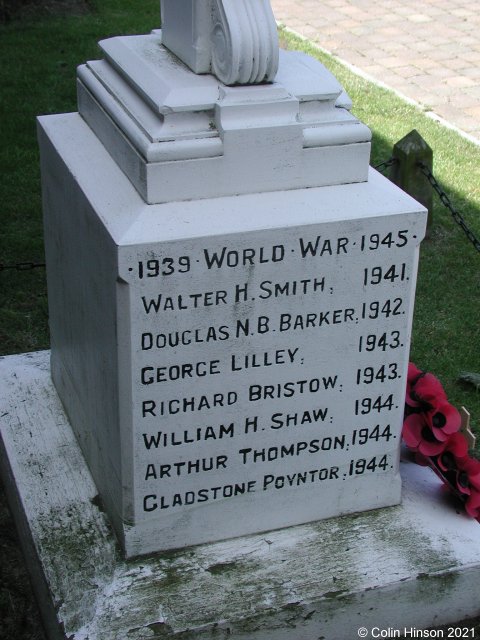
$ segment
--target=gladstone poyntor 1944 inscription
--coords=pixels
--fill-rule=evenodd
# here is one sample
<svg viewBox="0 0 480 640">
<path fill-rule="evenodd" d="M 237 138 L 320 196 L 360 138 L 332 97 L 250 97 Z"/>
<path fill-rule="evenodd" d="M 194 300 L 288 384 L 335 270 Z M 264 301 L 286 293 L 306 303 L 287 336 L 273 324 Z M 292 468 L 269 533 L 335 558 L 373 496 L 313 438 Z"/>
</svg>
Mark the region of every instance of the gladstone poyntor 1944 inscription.
<svg viewBox="0 0 480 640">
<path fill-rule="evenodd" d="M 41 117 L 40 128 L 52 345 L 52 375 L 102 499 L 127 556 L 196 544 L 399 503 L 400 497 L 399 448 L 419 246 L 425 229 L 425 210 L 368 166 L 371 132 L 352 115 L 340 84 L 318 63 L 300 53 L 281 54 L 280 63 L 249 74 L 271 83 L 254 86 L 225 86 L 240 81 L 246 62 L 239 63 L 237 79 L 210 74 L 217 51 L 191 51 L 191 42 L 212 18 L 217 35 L 233 15 L 251 15 L 248 2 L 215 1 L 215 10 L 190 19 L 195 2 L 165 3 L 167 42 L 184 33 L 173 54 L 162 43 L 162 33 L 103 41 L 104 59 L 79 67 L 79 114 Z M 248 20 L 241 19 L 229 45 L 232 59 Z M 266 34 L 271 32 L 268 2 L 257 5 Z"/>
</svg>

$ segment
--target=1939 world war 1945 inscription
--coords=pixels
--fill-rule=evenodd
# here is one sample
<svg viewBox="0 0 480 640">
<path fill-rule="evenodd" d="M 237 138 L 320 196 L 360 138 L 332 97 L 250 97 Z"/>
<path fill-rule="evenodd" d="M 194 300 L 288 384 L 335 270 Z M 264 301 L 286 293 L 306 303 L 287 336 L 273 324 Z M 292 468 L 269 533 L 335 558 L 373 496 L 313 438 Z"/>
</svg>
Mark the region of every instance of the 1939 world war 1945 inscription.
<svg viewBox="0 0 480 640">
<path fill-rule="evenodd" d="M 421 237 L 415 215 L 409 215 L 192 239 L 127 248 L 121 268 L 121 281 L 129 290 L 131 357 L 131 396 L 134 454 L 133 477 L 135 517 L 141 520 L 185 514 L 189 510 L 229 501 L 239 515 L 256 504 L 256 510 L 289 504 L 293 521 L 302 519 L 306 501 L 319 518 L 340 511 L 355 511 L 353 486 L 370 487 L 398 479 L 398 454 L 416 266 L 415 253 Z"/>
</svg>

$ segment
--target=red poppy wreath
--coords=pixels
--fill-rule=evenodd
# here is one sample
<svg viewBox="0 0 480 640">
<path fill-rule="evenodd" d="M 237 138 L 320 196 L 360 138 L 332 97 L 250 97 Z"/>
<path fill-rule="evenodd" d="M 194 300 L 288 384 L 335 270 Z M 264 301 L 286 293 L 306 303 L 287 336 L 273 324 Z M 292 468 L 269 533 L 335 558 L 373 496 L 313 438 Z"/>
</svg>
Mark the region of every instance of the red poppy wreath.
<svg viewBox="0 0 480 640">
<path fill-rule="evenodd" d="M 467 513 L 480 522 L 480 461 L 468 456 L 468 444 L 464 435 L 460 433 L 461 419 L 459 411 L 448 402 L 444 389 L 438 379 L 431 374 L 420 370 L 411 362 L 408 369 L 403 439 L 408 448 L 416 453 L 416 459 L 419 464 L 430 466 L 442 480 L 463 502 Z"/>
</svg>

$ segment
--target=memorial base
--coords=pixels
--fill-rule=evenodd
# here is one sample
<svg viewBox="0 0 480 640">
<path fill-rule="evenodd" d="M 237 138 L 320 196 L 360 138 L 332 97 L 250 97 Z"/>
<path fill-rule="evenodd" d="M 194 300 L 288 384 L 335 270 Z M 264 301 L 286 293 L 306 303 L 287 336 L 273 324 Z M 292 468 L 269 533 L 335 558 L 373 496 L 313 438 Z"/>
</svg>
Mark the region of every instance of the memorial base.
<svg viewBox="0 0 480 640">
<path fill-rule="evenodd" d="M 398 504 L 402 493 L 398 459 L 419 247 L 424 234 L 426 213 L 420 205 L 372 168 L 365 182 L 147 205 L 79 114 L 41 117 L 39 124 L 42 170 L 52 378 L 119 541 L 129 558 L 184 546 L 191 546 Z"/>
<path fill-rule="evenodd" d="M 370 638 L 380 629 L 404 632 L 450 623 L 479 615 L 478 585 L 480 580 L 480 525 L 459 512 L 431 470 L 406 462 L 402 463 L 403 503 L 397 506 L 256 535 L 125 561 L 115 540 L 94 485 L 50 379 L 49 352 L 3 357 L 0 362 L 1 467 L 49 639 L 110 640 L 233 638 L 248 640 L 304 640 L 354 638 L 360 626 L 367 629 Z"/>
</svg>

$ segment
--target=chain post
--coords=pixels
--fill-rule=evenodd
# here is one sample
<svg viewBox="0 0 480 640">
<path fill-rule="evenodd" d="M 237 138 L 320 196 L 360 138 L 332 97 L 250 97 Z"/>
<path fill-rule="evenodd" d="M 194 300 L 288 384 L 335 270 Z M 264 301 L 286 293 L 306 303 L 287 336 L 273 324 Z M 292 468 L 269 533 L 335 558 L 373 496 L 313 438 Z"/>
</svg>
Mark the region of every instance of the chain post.
<svg viewBox="0 0 480 640">
<path fill-rule="evenodd" d="M 419 167 L 419 163 L 422 163 L 431 170 L 433 166 L 433 153 L 431 148 L 416 130 L 413 130 L 394 145 L 392 156 L 397 162 L 392 165 L 390 179 L 402 189 L 423 205 L 428 211 L 427 228 L 431 226 L 432 220 L 433 202 L 432 191 L 427 184 Z"/>
</svg>

